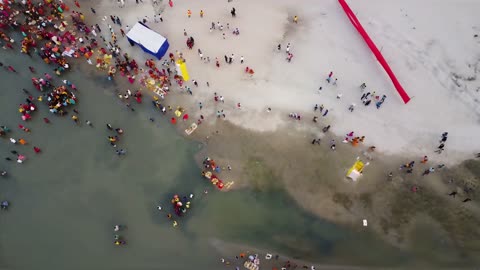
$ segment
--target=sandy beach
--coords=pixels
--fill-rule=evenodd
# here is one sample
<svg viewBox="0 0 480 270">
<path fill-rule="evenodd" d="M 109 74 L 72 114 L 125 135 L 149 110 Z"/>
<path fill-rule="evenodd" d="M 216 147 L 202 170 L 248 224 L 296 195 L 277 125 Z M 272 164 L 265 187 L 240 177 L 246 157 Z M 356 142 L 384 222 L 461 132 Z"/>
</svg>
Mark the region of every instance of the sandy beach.
<svg viewBox="0 0 480 270">
<path fill-rule="evenodd" d="M 12 205 L 2 223 L 6 231 L 0 243 L 11 248 L 0 253 L 0 265 L 7 268 L 45 269 L 49 267 L 74 269 L 110 267 L 153 269 L 159 265 L 175 269 L 230 269 L 243 268 L 243 260 L 233 257 L 247 250 L 260 254 L 261 269 L 296 269 L 287 262 L 309 269 L 407 269 L 468 268 L 480 264 L 478 186 L 480 182 L 480 144 L 475 135 L 480 131 L 479 118 L 480 27 L 474 13 L 480 6 L 476 1 L 371 1 L 348 3 L 391 67 L 411 99 L 406 105 L 384 71 L 337 1 L 231 1 L 82 1 L 50 2 L 62 8 L 65 26 L 55 21 L 55 27 L 39 27 L 60 37 L 66 29 L 74 34 L 57 44 L 58 50 L 80 55 L 44 58 L 52 50 L 41 39 L 21 54 L 21 43 L 37 37 L 0 16 L 1 34 L 6 33 L 0 58 L 5 70 L 0 71 L 7 90 L 0 93 L 2 120 L 2 153 L 9 158 L 0 165 L 6 174 L 0 200 Z M 169 49 L 160 60 L 127 41 L 128 31 L 139 21 L 168 40 Z M 53 237 L 49 247 L 65 259 L 49 263 L 47 250 L 38 252 L 47 237 Z M 356 160 L 365 165 L 357 182 L 345 177 Z M 38 255 L 21 262 L 17 257 L 29 238 L 35 241 L 27 250 Z M 185 63 L 190 78 L 184 81 L 174 64 L 167 65 L 171 58 Z M 84 262 L 71 266 L 76 254 L 93 243 L 97 246 L 86 253 Z M 29 148 L 40 146 L 23 161 L 24 145 L 7 138 L 27 139 Z M 16 107 L 25 100 L 38 106 L 38 112 L 20 106 L 20 114 L 33 120 L 21 121 Z M 199 173 L 211 170 L 223 185 L 213 185 Z M 109 228 L 117 224 L 127 224 L 111 244 Z M 69 97 L 62 106 L 54 107 L 50 101 L 56 94 Z M 23 224 L 33 224 L 41 233 L 30 231 L 22 236 Z M 173 194 L 179 194 L 182 204 L 195 205 L 191 210 L 175 203 Z M 276 261 L 264 259 L 267 253 L 282 254 Z M 205 158 L 210 157 L 219 167 L 206 167 Z M 184 131 L 195 122 L 198 126 L 190 136 Z M 166 91 L 166 97 L 153 93 L 153 86 Z M 44 206 L 27 207 L 31 201 L 44 201 Z M 33 89 L 32 82 L 41 92 L 55 87 L 50 96 Z M 19 124 L 32 128 L 33 132 L 16 129 Z M 15 3 L 13 9 L 24 10 L 28 5 Z M 190 50 L 186 41 L 191 36 L 196 41 Z M 59 71 L 64 58 L 71 66 Z M 54 79 L 42 78 L 44 73 L 54 74 Z M 60 157 L 52 171 L 44 171 Z M 69 231 L 79 232 L 69 239 Z M 151 58 L 155 68 L 147 66 Z M 91 66 L 86 60 L 97 60 Z M 62 175 L 71 175 L 65 182 Z"/>
<path fill-rule="evenodd" d="M 129 26 L 145 16 L 150 19 L 147 24 L 167 37 L 172 47 L 184 53 L 192 78 L 200 82 L 200 87 L 191 101 L 191 107 L 202 101 L 211 102 L 214 91 L 225 97 L 225 109 L 228 113 L 227 121 L 256 131 L 276 130 L 290 120 L 284 116 L 291 112 L 301 113 L 307 119 L 314 117 L 312 111 L 315 104 L 323 104 L 331 113 L 321 120 L 322 123 L 334 123 L 331 130 L 341 137 L 352 130 L 367 137 L 368 143 L 376 146 L 381 153 L 416 157 L 433 152 L 438 136 L 446 130 L 455 135 L 449 140 L 448 149 L 441 156 L 431 155 L 436 161 L 456 164 L 471 157 L 480 146 L 472 135 L 478 132 L 478 64 L 480 56 L 477 50 L 479 39 L 474 37 L 480 27 L 471 13 L 476 5 L 475 1 L 465 1 L 452 11 L 452 2 L 444 1 L 436 13 L 428 14 L 432 2 L 428 1 L 419 6 L 410 2 L 381 4 L 381 1 L 373 1 L 357 6 L 352 2 L 352 7 L 387 59 L 413 100 L 405 105 L 361 38 L 346 17 L 337 1 L 327 1 L 318 6 L 312 1 L 306 1 L 300 5 L 287 1 L 260 1 L 255 9 L 249 8 L 250 2 L 238 1 L 224 4 L 199 2 L 193 3 L 180 1 L 171 8 L 165 3 L 153 7 L 147 4 L 137 6 L 133 3 L 117 11 Z M 360 100 L 362 93 L 359 86 L 366 82 L 368 91 L 387 96 L 385 106 L 378 110 L 363 106 Z M 240 29 L 242 34 L 235 36 L 225 29 L 227 39 L 222 39 L 222 31 L 208 31 L 212 22 Z M 188 50 L 185 43 L 184 28 L 189 36 L 194 36 L 197 44 L 193 50 Z M 291 63 L 285 61 L 285 48 L 289 42 L 294 57 Z M 335 87 L 325 81 L 330 71 L 339 80 Z M 234 64 L 224 64 L 223 55 L 236 55 Z M 319 130 L 309 121 L 301 121 L 300 128 Z M 210 57 L 212 63 L 204 64 L 198 56 L 197 49 L 201 49 L 205 58 Z M 161 12 L 164 23 L 155 23 L 153 19 L 154 12 Z M 145 60 L 148 56 L 132 48 L 129 53 Z M 243 71 L 247 65 L 256 71 L 253 77 L 246 76 Z M 239 10 L 239 15 L 232 19 L 229 13 L 231 6 Z M 452 28 L 453 22 L 444 19 L 447 13 L 449 18 L 461 18 L 454 23 L 459 30 Z M 220 69 L 214 66 L 215 57 L 223 61 Z M 296 24 L 291 21 L 294 14 L 298 14 L 300 22 Z M 346 110 L 352 103 L 357 104 L 353 113 Z M 187 17 L 187 9 L 193 10 L 192 18 Z M 243 110 L 234 110 L 239 101 Z M 264 114 L 268 107 L 272 108 L 272 114 Z M 198 14 L 200 10 L 206 11 L 202 19 Z M 238 59 L 243 56 L 245 60 L 243 65 Z M 278 44 L 282 45 L 281 51 L 276 50 Z M 336 98 L 338 94 L 342 94 L 340 101 Z M 205 87 L 207 80 L 212 87 Z M 459 36 L 451 38 L 452 33 Z"/>
</svg>

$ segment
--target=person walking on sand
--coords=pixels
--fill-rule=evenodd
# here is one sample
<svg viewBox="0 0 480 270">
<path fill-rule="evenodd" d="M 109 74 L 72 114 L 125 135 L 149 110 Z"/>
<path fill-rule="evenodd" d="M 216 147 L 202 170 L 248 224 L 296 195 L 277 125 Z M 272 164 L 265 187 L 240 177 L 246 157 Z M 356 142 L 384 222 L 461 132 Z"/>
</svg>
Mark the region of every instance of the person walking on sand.
<svg viewBox="0 0 480 270">
<path fill-rule="evenodd" d="M 333 73 L 331 70 L 326 80 L 329 84 L 330 83 Z"/>
<path fill-rule="evenodd" d="M 327 125 L 327 126 L 322 129 L 322 130 L 324 133 L 328 132 L 331 126 L 329 125 Z"/>
<path fill-rule="evenodd" d="M 244 58 L 242 55 L 240 58 L 240 63 L 243 64 L 244 62 Z"/>
<path fill-rule="evenodd" d="M 298 23 L 298 16 L 294 16 L 293 21 L 294 23 Z"/>
<path fill-rule="evenodd" d="M 204 14 L 203 10 L 200 10 L 200 16 L 202 19 Z"/>
<path fill-rule="evenodd" d="M 446 142 L 448 138 L 446 134 L 445 136 L 443 134 L 442 137 L 440 141 L 438 142 L 443 143 L 445 143 Z M 449 133 L 445 133 L 447 134 Z"/>
<path fill-rule="evenodd" d="M 446 146 L 444 145 L 446 144 L 442 143 L 437 147 L 438 149 L 438 150 L 434 152 L 438 152 L 439 154 L 445 149 L 442 149 Z"/>
<path fill-rule="evenodd" d="M 425 176 L 423 175 L 427 175 L 434 172 L 436 170 L 432 167 L 428 168 L 430 169 L 426 169 L 422 175 Z"/>
<path fill-rule="evenodd" d="M 326 109 L 322 116 L 325 117 L 328 113 L 328 111 L 330 110 Z"/>
<path fill-rule="evenodd" d="M 190 18 L 192 13 L 190 9 L 189 10 L 188 8 L 187 13 L 188 18 Z"/>
</svg>

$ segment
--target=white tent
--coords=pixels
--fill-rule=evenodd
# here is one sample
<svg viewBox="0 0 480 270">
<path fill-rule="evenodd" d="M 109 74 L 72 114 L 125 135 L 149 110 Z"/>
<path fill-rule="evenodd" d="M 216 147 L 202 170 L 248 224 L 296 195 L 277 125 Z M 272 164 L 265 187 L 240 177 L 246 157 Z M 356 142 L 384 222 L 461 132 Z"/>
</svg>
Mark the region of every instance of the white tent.
<svg viewBox="0 0 480 270">
<path fill-rule="evenodd" d="M 132 45 L 137 44 L 146 52 L 156 56 L 159 59 L 164 56 L 167 51 L 169 47 L 169 44 L 166 38 L 152 30 L 142 23 L 138 21 L 127 34 L 127 38 Z"/>
</svg>

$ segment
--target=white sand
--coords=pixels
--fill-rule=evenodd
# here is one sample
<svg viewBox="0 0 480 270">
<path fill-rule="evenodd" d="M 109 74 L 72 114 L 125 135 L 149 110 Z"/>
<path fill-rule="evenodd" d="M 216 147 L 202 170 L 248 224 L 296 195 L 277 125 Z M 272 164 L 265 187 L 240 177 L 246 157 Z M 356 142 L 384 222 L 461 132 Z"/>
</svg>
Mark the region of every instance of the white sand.
<svg viewBox="0 0 480 270">
<path fill-rule="evenodd" d="M 227 121 L 255 130 L 273 130 L 289 120 L 288 112 L 298 112 L 305 116 L 298 127 L 313 127 L 313 106 L 318 102 L 330 110 L 326 118 L 320 117 L 322 124 L 315 128 L 319 131 L 325 122 L 332 123 L 332 131 L 341 136 L 350 131 L 366 136 L 366 143 L 387 154 L 404 154 L 418 158 L 425 155 L 445 163 L 454 163 L 472 157 L 473 152 L 480 152 L 480 130 L 479 81 L 477 77 L 480 70 L 480 38 L 473 38 L 474 34 L 480 34 L 480 22 L 476 13 L 480 8 L 480 1 L 466 0 L 383 1 L 379 0 L 349 1 L 351 7 L 390 65 L 402 85 L 413 99 L 405 106 L 390 80 L 351 23 L 336 0 L 320 1 L 308 0 L 300 1 L 274 0 L 250 1 L 246 0 L 198 1 L 176 0 L 172 9 L 165 2 L 155 9 L 163 9 L 164 23 L 154 23 L 151 0 L 144 0 L 144 4 L 136 5 L 134 0 L 128 0 L 125 9 L 118 8 L 115 1 L 102 1 L 96 15 L 119 15 L 123 24 L 132 25 L 146 14 L 150 19 L 149 26 L 169 39 L 170 52 L 183 51 L 191 78 L 199 81 L 200 87 L 196 88 L 189 82 L 194 93 L 193 98 L 185 93 L 186 100 L 192 104 L 202 101 L 205 105 L 202 113 L 217 111 L 212 104 L 214 91 L 225 97 L 225 105 L 219 105 L 227 114 Z M 361 91 L 358 86 L 365 81 L 368 91 L 376 91 L 376 95 L 387 95 L 386 101 L 378 111 L 373 103 L 367 108 L 360 101 Z M 149 56 L 136 47 L 130 47 L 125 38 L 119 43 L 142 64 Z M 441 155 L 433 154 L 443 131 L 449 132 L 446 150 Z M 209 31 L 211 21 L 223 23 L 226 36 L 224 41 L 220 30 Z M 182 29 L 195 38 L 195 47 L 190 52 Z M 330 70 L 338 80 L 338 86 L 328 85 L 325 80 Z M 294 58 L 290 64 L 286 61 L 285 47 L 289 41 Z M 199 47 L 212 63 L 204 64 L 196 53 Z M 231 65 L 226 64 L 223 58 L 235 53 L 235 62 Z M 243 72 L 247 65 L 256 71 L 252 78 Z M 357 105 L 353 114 L 346 109 L 352 102 Z M 231 18 L 230 7 L 236 7 L 237 17 Z M 292 24 L 293 15 L 299 15 L 299 24 Z M 221 65 L 220 70 L 215 67 L 215 57 L 219 58 Z M 241 35 L 235 36 L 231 32 L 237 26 Z M 187 18 L 187 8 L 192 10 L 192 18 Z M 234 109 L 237 102 L 242 104 L 242 110 Z M 277 53 L 276 46 L 282 43 L 282 51 Z M 199 16 L 200 8 L 205 12 L 204 19 Z M 245 63 L 240 65 L 240 56 L 245 56 Z M 272 107 L 273 113 L 266 113 L 266 107 Z M 453 73 L 465 79 L 454 79 Z M 338 93 L 344 94 L 340 100 L 336 99 Z M 206 80 L 210 82 L 210 89 L 205 86 Z M 230 23 L 230 30 L 226 29 L 226 23 Z M 323 85 L 322 93 L 316 90 Z"/>
</svg>

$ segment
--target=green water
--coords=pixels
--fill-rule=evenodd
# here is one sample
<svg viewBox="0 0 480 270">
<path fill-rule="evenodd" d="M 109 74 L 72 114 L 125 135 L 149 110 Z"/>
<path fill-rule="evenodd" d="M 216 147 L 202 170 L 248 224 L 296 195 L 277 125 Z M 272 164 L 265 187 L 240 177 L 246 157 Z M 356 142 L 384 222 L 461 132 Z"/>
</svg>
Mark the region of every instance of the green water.
<svg viewBox="0 0 480 270">
<path fill-rule="evenodd" d="M 148 98 L 132 112 L 117 99 L 114 89 L 125 89 L 93 71 L 74 70 L 64 77 L 77 85 L 79 101 L 75 108 L 79 111 L 80 125 L 75 125 L 69 116 L 57 117 L 48 112 L 45 105 L 37 103 L 39 109 L 25 125 L 33 131 L 29 135 L 16 127 L 21 122 L 17 107 L 27 97 L 20 89 L 25 88 L 36 96 L 40 93 L 31 85 L 27 62 L 37 68 L 37 74 L 51 73 L 51 67 L 46 66 L 37 58 L 0 51 L 0 58 L 3 63 L 13 65 L 21 74 L 14 74 L 1 70 L 0 122 L 12 129 L 11 137 L 27 139 L 29 145 L 13 145 L 6 139 L 0 139 L 0 168 L 8 170 L 11 176 L 0 180 L 0 200 L 9 199 L 12 205 L 8 212 L 0 212 L 0 268 L 8 269 L 226 269 L 219 261 L 219 256 L 209 243 L 214 238 L 246 244 L 322 263 L 376 266 L 381 265 L 400 266 L 414 259 L 378 240 L 367 230 L 340 227 L 314 217 L 300 209 L 280 189 L 266 192 L 242 191 L 223 193 L 217 191 L 201 177 L 192 156 L 200 149 L 199 144 L 182 138 L 161 114 L 154 110 Z M 171 196 L 176 193 L 183 194 L 194 193 L 193 207 L 186 218 L 178 219 L 181 225 L 175 230 L 166 216 Z M 113 132 L 106 130 L 106 122 L 125 130 L 117 147 L 128 150 L 127 156 L 117 156 L 105 138 Z M 123 247 L 113 246 L 113 224 L 125 224 L 129 228 L 121 233 L 129 243 Z M 27 155 L 28 159 L 23 165 L 6 161 L 3 157 L 10 156 L 11 149 Z M 33 154 L 33 144 L 43 149 L 40 155 Z M 46 116 L 53 122 L 47 125 L 41 120 Z M 83 124 L 87 119 L 93 122 L 93 128 Z M 165 208 L 161 211 L 155 209 L 158 204 Z M 148 121 L 153 116 L 156 122 Z M 56 77 L 55 84 L 61 84 Z"/>
</svg>

